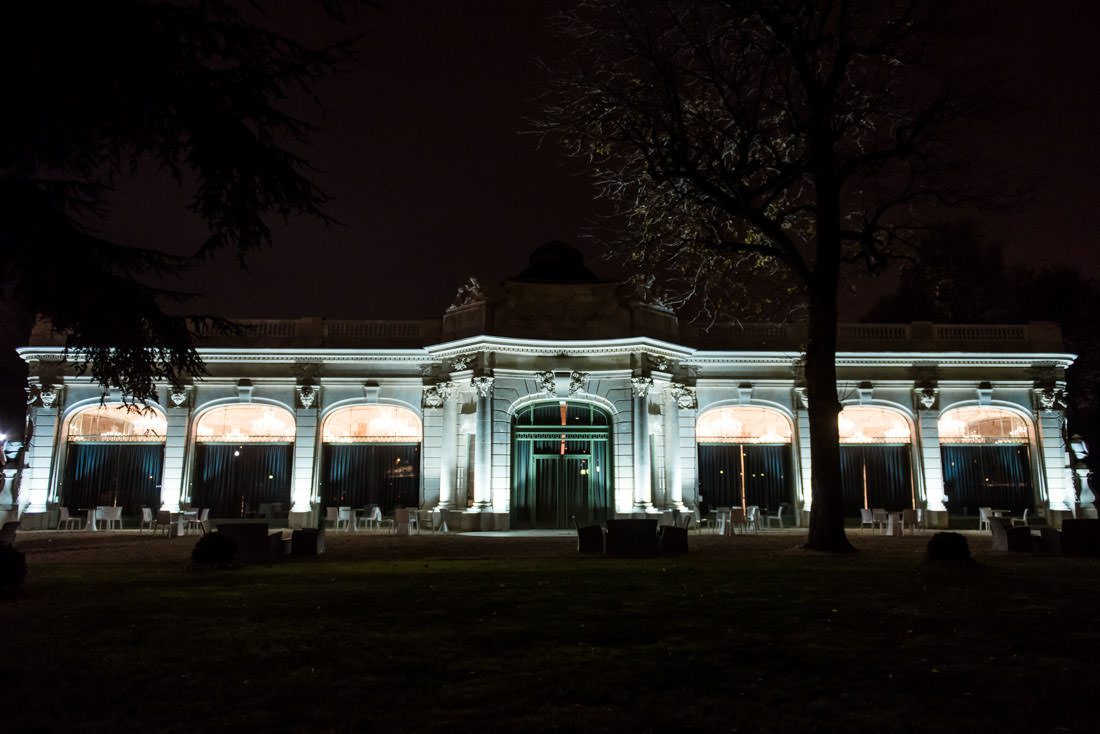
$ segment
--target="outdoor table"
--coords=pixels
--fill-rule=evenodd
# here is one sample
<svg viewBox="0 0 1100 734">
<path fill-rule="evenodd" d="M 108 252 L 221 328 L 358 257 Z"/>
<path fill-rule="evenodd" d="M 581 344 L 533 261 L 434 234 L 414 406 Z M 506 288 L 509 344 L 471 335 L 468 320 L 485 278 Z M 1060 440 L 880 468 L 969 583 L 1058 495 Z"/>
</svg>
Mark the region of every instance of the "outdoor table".
<svg viewBox="0 0 1100 734">
<path fill-rule="evenodd" d="M 887 523 L 883 529 L 883 535 L 899 537 L 903 535 L 902 511 L 887 511 Z"/>
<path fill-rule="evenodd" d="M 85 530 L 92 532 L 96 532 L 97 531 L 95 515 L 97 508 L 78 508 L 78 512 L 87 512 L 87 522 Z"/>
</svg>

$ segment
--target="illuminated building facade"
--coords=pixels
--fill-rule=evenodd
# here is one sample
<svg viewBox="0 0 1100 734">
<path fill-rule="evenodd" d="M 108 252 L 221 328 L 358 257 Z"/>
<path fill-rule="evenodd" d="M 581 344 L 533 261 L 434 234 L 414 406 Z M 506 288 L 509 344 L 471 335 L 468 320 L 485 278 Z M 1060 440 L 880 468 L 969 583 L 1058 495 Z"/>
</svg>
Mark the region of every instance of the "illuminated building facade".
<svg viewBox="0 0 1100 734">
<path fill-rule="evenodd" d="M 596 279 L 572 248 L 554 242 L 534 252 L 528 270 L 504 284 L 504 296 L 491 302 L 471 280 L 441 319 L 418 321 L 252 320 L 244 337 L 210 336 L 199 349 L 211 374 L 186 386 L 164 386 L 148 412 L 128 413 L 91 381 L 63 367 L 58 337 L 43 328 L 20 353 L 30 366 L 29 416 L 35 427 L 17 494 L 24 513 L 45 513 L 51 505 L 123 504 L 130 516 L 141 506 L 211 506 L 213 517 L 235 517 L 264 505 L 285 507 L 292 523 L 307 522 L 318 506 L 440 507 L 462 513 L 451 525 L 485 529 L 562 527 L 612 516 L 694 507 L 703 495 L 709 505 L 789 506 L 790 521 L 805 524 L 812 501 L 808 419 L 801 368 L 803 332 L 798 324 L 719 324 L 707 331 L 679 322 L 671 310 L 625 296 L 621 285 Z M 846 512 L 856 517 L 859 507 L 926 508 L 933 524 L 984 506 L 1070 512 L 1077 501 L 1063 439 L 1064 371 L 1073 361 L 1053 324 L 963 326 L 916 323 L 909 325 L 841 325 L 838 358 L 841 452 Z"/>
</svg>

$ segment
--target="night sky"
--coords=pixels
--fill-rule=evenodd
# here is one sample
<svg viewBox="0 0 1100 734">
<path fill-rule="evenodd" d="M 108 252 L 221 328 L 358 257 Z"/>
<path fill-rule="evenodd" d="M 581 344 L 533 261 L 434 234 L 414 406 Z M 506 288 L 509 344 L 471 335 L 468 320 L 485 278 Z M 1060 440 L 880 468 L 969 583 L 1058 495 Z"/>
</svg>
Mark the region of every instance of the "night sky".
<svg viewBox="0 0 1100 734">
<path fill-rule="evenodd" d="M 299 3 L 277 17 L 277 22 L 315 39 L 360 33 L 357 64 L 347 73 L 321 85 L 325 114 L 301 107 L 321 128 L 305 153 L 317 168 L 317 182 L 334 198 L 328 209 L 342 227 L 301 220 L 277 228 L 274 248 L 251 256 L 249 273 L 243 273 L 230 253 L 182 282 L 183 288 L 207 293 L 191 307 L 236 317 L 420 318 L 439 315 L 467 276 L 476 275 L 491 289 L 521 270 L 531 249 L 554 238 L 587 248 L 593 268 L 604 276 L 615 274 L 578 236 L 600 211 L 577 164 L 569 163 L 551 146 L 540 151 L 523 118 L 537 113 L 541 77 L 531 58 L 556 55 L 544 21 L 560 4 L 529 0 L 484 0 L 464 3 L 405 0 L 354 10 L 346 27 L 302 15 Z M 968 63 L 978 63 L 1020 103 L 1012 117 L 980 123 L 974 135 L 980 149 L 1034 189 L 1030 205 L 977 216 L 980 236 L 1003 245 L 1011 261 L 1080 263 L 1086 274 L 1100 277 L 1100 260 L 1091 256 L 1100 228 L 1093 204 L 1100 198 L 1100 153 L 1094 137 L 1100 128 L 1100 56 L 1095 49 L 1096 7 L 1086 2 L 995 2 L 962 53 Z M 119 207 L 104 229 L 131 244 L 157 245 L 184 252 L 201 239 L 200 224 L 179 215 L 184 200 L 172 184 L 145 173 L 119 191 Z M 866 301 L 848 298 L 845 316 L 855 318 Z"/>
</svg>

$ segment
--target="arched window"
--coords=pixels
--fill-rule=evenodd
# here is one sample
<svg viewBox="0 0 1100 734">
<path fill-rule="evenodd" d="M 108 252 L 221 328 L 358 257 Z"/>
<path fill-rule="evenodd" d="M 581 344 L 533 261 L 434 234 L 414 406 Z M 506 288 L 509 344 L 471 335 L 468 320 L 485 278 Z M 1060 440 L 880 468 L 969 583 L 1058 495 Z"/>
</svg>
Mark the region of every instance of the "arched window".
<svg viewBox="0 0 1100 734">
<path fill-rule="evenodd" d="M 60 500 L 73 511 L 100 505 L 121 505 L 125 515 L 137 515 L 143 505 L 155 509 L 160 507 L 160 491 L 167 420 L 163 412 L 154 407 L 129 406 L 119 403 L 109 403 L 80 409 L 69 418 L 67 429 L 68 444 Z"/>
<path fill-rule="evenodd" d="M 195 435 L 197 444 L 195 477 L 191 497 L 192 505 L 197 508 L 210 508 L 212 516 L 221 518 L 262 516 L 270 518 L 282 515 L 289 510 L 295 420 L 289 410 L 281 407 L 256 403 L 221 405 L 205 412 L 197 420 Z"/>
<path fill-rule="evenodd" d="M 843 444 L 899 444 L 911 442 L 911 431 L 905 417 L 897 411 L 875 406 L 848 406 L 843 408 L 838 417 L 839 441 Z"/>
<path fill-rule="evenodd" d="M 386 405 L 362 405 L 337 409 L 324 420 L 323 441 L 333 443 L 397 443 L 420 442 L 422 433 L 420 418 L 412 411 L 402 407 Z"/>
<path fill-rule="evenodd" d="M 898 411 L 878 406 L 845 406 L 838 416 L 838 425 L 843 496 L 846 515 L 859 515 L 859 508 L 881 508 L 889 510 L 898 510 L 915 507 L 915 497 L 911 467 L 911 429 L 906 417 Z"/>
<path fill-rule="evenodd" d="M 948 410 L 942 415 L 938 424 L 941 443 L 962 444 L 1026 444 L 1028 440 L 1028 425 L 1022 417 L 1012 411 L 992 406 L 967 406 Z"/>
<path fill-rule="evenodd" d="M 274 442 L 281 443 L 293 441 L 295 433 L 295 423 L 293 415 L 287 410 L 281 407 L 258 404 L 234 404 L 214 408 L 203 413 L 199 419 L 196 428 L 196 440 L 201 443 L 213 442 L 220 443 L 257 443 Z"/>
<path fill-rule="evenodd" d="M 949 511 L 955 514 L 975 515 L 980 507 L 1007 510 L 1017 515 L 1034 505 L 1028 443 L 1029 429 L 1027 421 L 1015 412 L 995 406 L 965 406 L 945 411 L 938 422 L 943 465 L 944 491 Z"/>
<path fill-rule="evenodd" d="M 375 504 L 388 514 L 397 506 L 417 507 L 419 502 L 422 425 L 419 416 L 410 409 L 392 405 L 372 404 L 350 406 L 335 410 L 325 418 L 322 428 L 323 445 L 321 491 L 322 502 L 328 506 L 346 506 L 365 509 Z"/>
<path fill-rule="evenodd" d="M 151 406 L 147 407 L 129 406 L 117 402 L 84 408 L 73 414 L 69 421 L 68 436 L 70 442 L 112 442 L 125 443 L 164 442 L 167 422 L 163 412 Z"/>
<path fill-rule="evenodd" d="M 780 504 L 789 504 L 793 495 L 791 442 L 793 433 L 791 421 L 778 410 L 757 406 L 727 406 L 706 411 L 697 420 L 696 428 L 699 462 L 699 493 L 703 501 L 712 506 L 746 507 L 755 505 L 774 513 Z"/>
<path fill-rule="evenodd" d="M 724 443 L 743 444 L 752 443 L 775 444 L 792 443 L 792 429 L 790 421 L 777 410 L 754 406 L 730 406 L 707 411 L 699 417 L 696 430 L 697 440 L 712 443 Z"/>
</svg>

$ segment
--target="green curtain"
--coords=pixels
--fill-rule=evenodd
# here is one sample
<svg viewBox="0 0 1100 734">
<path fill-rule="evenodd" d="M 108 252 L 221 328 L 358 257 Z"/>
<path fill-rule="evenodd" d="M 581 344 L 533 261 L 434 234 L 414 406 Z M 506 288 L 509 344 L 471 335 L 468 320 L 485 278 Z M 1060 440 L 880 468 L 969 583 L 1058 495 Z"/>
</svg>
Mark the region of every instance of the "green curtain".
<svg viewBox="0 0 1100 734">
<path fill-rule="evenodd" d="M 1034 505 L 1028 447 L 1024 445 L 1003 444 L 993 445 L 941 445 L 943 466 L 944 488 L 949 512 L 953 514 L 977 514 L 978 506 L 1009 510 L 1018 515 Z"/>
<path fill-rule="evenodd" d="M 196 468 L 191 501 L 193 507 L 210 508 L 212 517 L 226 518 L 241 517 L 257 510 L 260 503 L 282 503 L 289 506 L 293 445 L 280 443 L 234 444 L 200 443 L 198 447 Z"/>
<path fill-rule="evenodd" d="M 418 507 L 420 487 L 420 444 L 368 444 L 353 443 L 349 444 L 324 444 L 320 493 L 325 506 L 348 506 L 356 508 L 378 505 L 384 513 L 392 513 L 395 507 Z"/>
<path fill-rule="evenodd" d="M 138 515 L 143 505 L 156 509 L 161 505 L 160 495 L 164 450 L 164 445 L 160 443 L 127 444 L 107 443 L 69 443 L 65 473 L 61 491 L 61 502 L 75 513 L 76 509 L 105 505 L 121 505 L 124 515 Z"/>
</svg>

